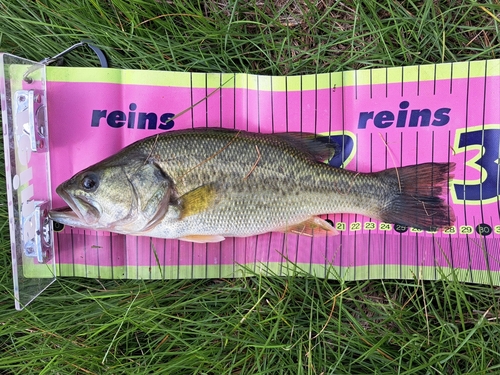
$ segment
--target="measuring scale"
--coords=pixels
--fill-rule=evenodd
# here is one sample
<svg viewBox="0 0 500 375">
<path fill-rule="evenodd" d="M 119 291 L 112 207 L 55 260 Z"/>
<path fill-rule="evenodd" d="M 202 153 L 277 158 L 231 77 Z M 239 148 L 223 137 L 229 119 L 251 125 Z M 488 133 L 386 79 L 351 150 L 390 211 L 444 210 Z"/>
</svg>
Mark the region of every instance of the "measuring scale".
<svg viewBox="0 0 500 375">
<path fill-rule="evenodd" d="M 286 77 L 275 77 L 240 74 L 213 74 L 86 68 L 44 67 L 39 70 L 46 73 L 46 87 L 41 96 L 34 84 L 42 79 L 25 82 L 14 89 L 4 84 L 7 108 L 10 104 L 16 114 L 11 122 L 4 120 L 4 131 L 11 135 L 11 143 L 7 145 L 7 180 L 13 193 L 12 213 L 20 215 L 27 201 L 35 210 L 31 218 L 11 219 L 11 233 L 17 234 L 15 248 L 21 247 L 23 269 L 17 273 L 24 279 L 52 280 L 54 276 L 77 276 L 99 278 L 155 279 L 238 277 L 258 273 L 277 275 L 308 273 L 320 277 L 347 280 L 391 278 L 429 280 L 452 277 L 461 281 L 500 285 L 500 94 L 500 60 L 377 69 Z M 335 226 L 340 235 L 329 237 L 311 237 L 292 234 L 272 233 L 246 238 L 229 238 L 220 243 L 196 244 L 181 241 L 129 236 L 65 227 L 53 232 L 44 214 L 49 209 L 66 205 L 55 192 L 55 187 L 79 171 L 115 153 L 130 143 L 154 134 L 192 127 L 218 127 L 267 133 L 300 131 L 315 133 L 318 138 L 340 145 L 335 156 L 326 162 L 334 166 L 360 172 L 371 172 L 429 162 L 455 162 L 456 166 L 446 199 L 456 215 L 455 225 L 438 232 L 430 232 L 395 224 L 383 223 L 361 215 L 341 214 L 323 216 Z M 30 139 L 31 160 L 24 167 L 13 137 L 21 133 Z M 23 201 L 23 179 L 18 169 L 32 166 L 30 178 L 33 194 Z M 22 221 L 32 223 L 41 237 L 28 238 L 22 234 Z M 23 74 L 27 66 L 7 62 L 4 54 L 4 72 Z M 48 125 L 35 130 L 24 117 L 25 113 L 40 122 L 47 117 Z M 46 117 L 40 115 L 41 108 L 48 110 Z M 47 106 L 34 100 L 40 96 Z M 44 170 L 43 177 L 34 171 Z"/>
</svg>

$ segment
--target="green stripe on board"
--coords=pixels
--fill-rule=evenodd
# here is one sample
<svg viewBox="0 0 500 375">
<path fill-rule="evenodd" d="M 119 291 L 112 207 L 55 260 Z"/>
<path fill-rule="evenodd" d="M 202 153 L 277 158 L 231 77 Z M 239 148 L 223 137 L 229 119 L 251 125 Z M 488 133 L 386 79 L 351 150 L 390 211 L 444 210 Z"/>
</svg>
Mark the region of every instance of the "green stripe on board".
<svg viewBox="0 0 500 375">
<path fill-rule="evenodd" d="M 376 265 L 340 268 L 336 266 L 325 266 L 321 264 L 271 262 L 267 264 L 260 263 L 256 264 L 251 263 L 244 265 L 225 265 L 169 266 L 161 267 L 157 265 L 147 266 L 118 266 L 114 267 L 104 266 L 92 266 L 65 264 L 56 265 L 57 277 L 80 277 L 110 279 L 189 279 L 212 278 L 229 278 L 250 276 L 256 274 L 284 276 L 289 275 L 301 275 L 310 274 L 317 277 L 350 281 L 372 279 L 403 279 L 426 280 L 453 279 L 463 282 L 471 282 L 483 284 L 500 285 L 500 272 L 492 272 L 481 270 L 473 270 L 431 267 L 404 266 L 396 265 Z M 29 267 L 24 269 L 24 276 L 28 278 L 37 278 L 52 277 L 51 273 L 46 266 L 36 264 L 36 267 Z"/>
<path fill-rule="evenodd" d="M 407 67 L 403 67 L 403 73 L 404 81 L 407 82 L 417 82 L 419 79 L 419 67 L 417 66 L 411 66 Z"/>
<path fill-rule="evenodd" d="M 22 269 L 22 276 L 28 278 L 53 278 L 54 276 L 53 265 L 51 261 L 47 264 L 43 264 L 35 263 L 35 259 L 23 256 Z"/>
<path fill-rule="evenodd" d="M 359 70 L 353 72 L 356 74 L 355 81 L 358 86 L 361 85 L 367 85 L 372 84 L 372 71 L 367 69 L 368 70 Z"/>
<path fill-rule="evenodd" d="M 225 87 L 248 88 L 253 90 L 260 89 L 266 91 L 286 91 L 324 89 L 330 88 L 330 78 L 332 87 L 342 87 L 342 78 L 345 86 L 393 83 L 407 82 L 424 81 L 439 79 L 454 79 L 471 77 L 498 76 L 500 72 L 500 59 L 494 60 L 466 62 L 416 66 L 383 68 L 320 74 L 316 74 L 297 76 L 278 76 L 274 77 L 242 74 L 196 73 L 141 70 L 126 70 L 106 68 L 58 67 L 47 66 L 47 81 L 127 84 L 203 88 L 219 88 L 223 83 Z"/>
<path fill-rule="evenodd" d="M 440 64 L 436 65 L 436 72 L 435 70 L 436 78 L 437 80 L 446 79 L 451 79 L 452 77 L 452 64 Z"/>
</svg>

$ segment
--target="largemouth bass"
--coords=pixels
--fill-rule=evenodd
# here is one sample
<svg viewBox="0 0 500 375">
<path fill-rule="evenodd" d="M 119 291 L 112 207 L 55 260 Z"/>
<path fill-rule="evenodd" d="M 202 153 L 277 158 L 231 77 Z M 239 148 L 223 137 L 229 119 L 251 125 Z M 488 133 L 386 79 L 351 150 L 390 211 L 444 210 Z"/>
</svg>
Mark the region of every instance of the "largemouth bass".
<svg viewBox="0 0 500 375">
<path fill-rule="evenodd" d="M 335 234 L 335 229 L 318 215 L 337 213 L 350 213 L 359 214 L 384 222 L 404 225 L 425 230 L 433 230 L 451 226 L 455 219 L 453 211 L 441 196 L 446 193 L 455 163 L 429 163 L 389 169 L 374 173 L 359 173 L 332 167 L 323 162 L 334 156 L 335 146 L 315 140 L 313 134 L 299 133 L 261 134 L 221 129 L 204 128 L 169 132 L 136 142 L 110 157 L 85 169 L 57 187 L 56 191 L 70 207 L 51 211 L 50 217 L 59 223 L 96 230 L 103 230 L 125 234 L 185 240 L 196 242 L 216 242 L 228 237 L 243 237 L 274 231 L 289 232 L 313 236 Z"/>
</svg>

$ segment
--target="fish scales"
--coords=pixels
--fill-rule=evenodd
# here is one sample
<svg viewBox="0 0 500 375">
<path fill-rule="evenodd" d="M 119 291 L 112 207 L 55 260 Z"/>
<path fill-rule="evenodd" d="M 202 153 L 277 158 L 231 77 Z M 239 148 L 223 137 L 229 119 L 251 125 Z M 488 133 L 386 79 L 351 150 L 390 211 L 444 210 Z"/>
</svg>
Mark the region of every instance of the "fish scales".
<svg viewBox="0 0 500 375">
<path fill-rule="evenodd" d="M 382 185 L 375 180 L 343 170 L 336 170 L 314 161 L 283 140 L 244 133 L 200 133 L 197 138 L 190 132 L 167 137 L 161 136 L 139 146 L 144 148 L 143 154 L 153 156 L 160 167 L 174 180 L 178 193 L 182 195 L 202 185 L 214 184 L 217 194 L 214 204 L 204 211 L 178 222 L 168 224 L 169 229 L 185 235 L 194 224 L 204 227 L 207 233 L 219 233 L 228 236 L 241 232 L 244 236 L 259 232 L 266 232 L 302 221 L 313 215 L 361 210 L 368 212 L 381 199 L 380 194 Z M 168 155 L 167 159 L 161 155 Z"/>
</svg>

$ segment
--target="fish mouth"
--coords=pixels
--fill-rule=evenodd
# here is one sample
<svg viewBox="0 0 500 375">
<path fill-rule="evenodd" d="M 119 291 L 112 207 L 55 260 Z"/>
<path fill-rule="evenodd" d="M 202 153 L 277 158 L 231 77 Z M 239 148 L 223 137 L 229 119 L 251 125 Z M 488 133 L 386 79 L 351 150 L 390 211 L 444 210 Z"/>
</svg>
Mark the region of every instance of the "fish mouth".
<svg viewBox="0 0 500 375">
<path fill-rule="evenodd" d="M 50 218 L 62 224 L 73 226 L 88 227 L 97 224 L 100 218 L 100 213 L 99 206 L 89 201 L 87 197 L 72 195 L 64 191 L 60 186 L 55 190 L 67 204 L 69 207 L 53 210 L 49 214 Z"/>
<path fill-rule="evenodd" d="M 87 225 L 69 206 L 60 208 L 49 211 L 49 218 L 58 223 L 71 226 L 78 227 L 84 227 Z"/>
</svg>

